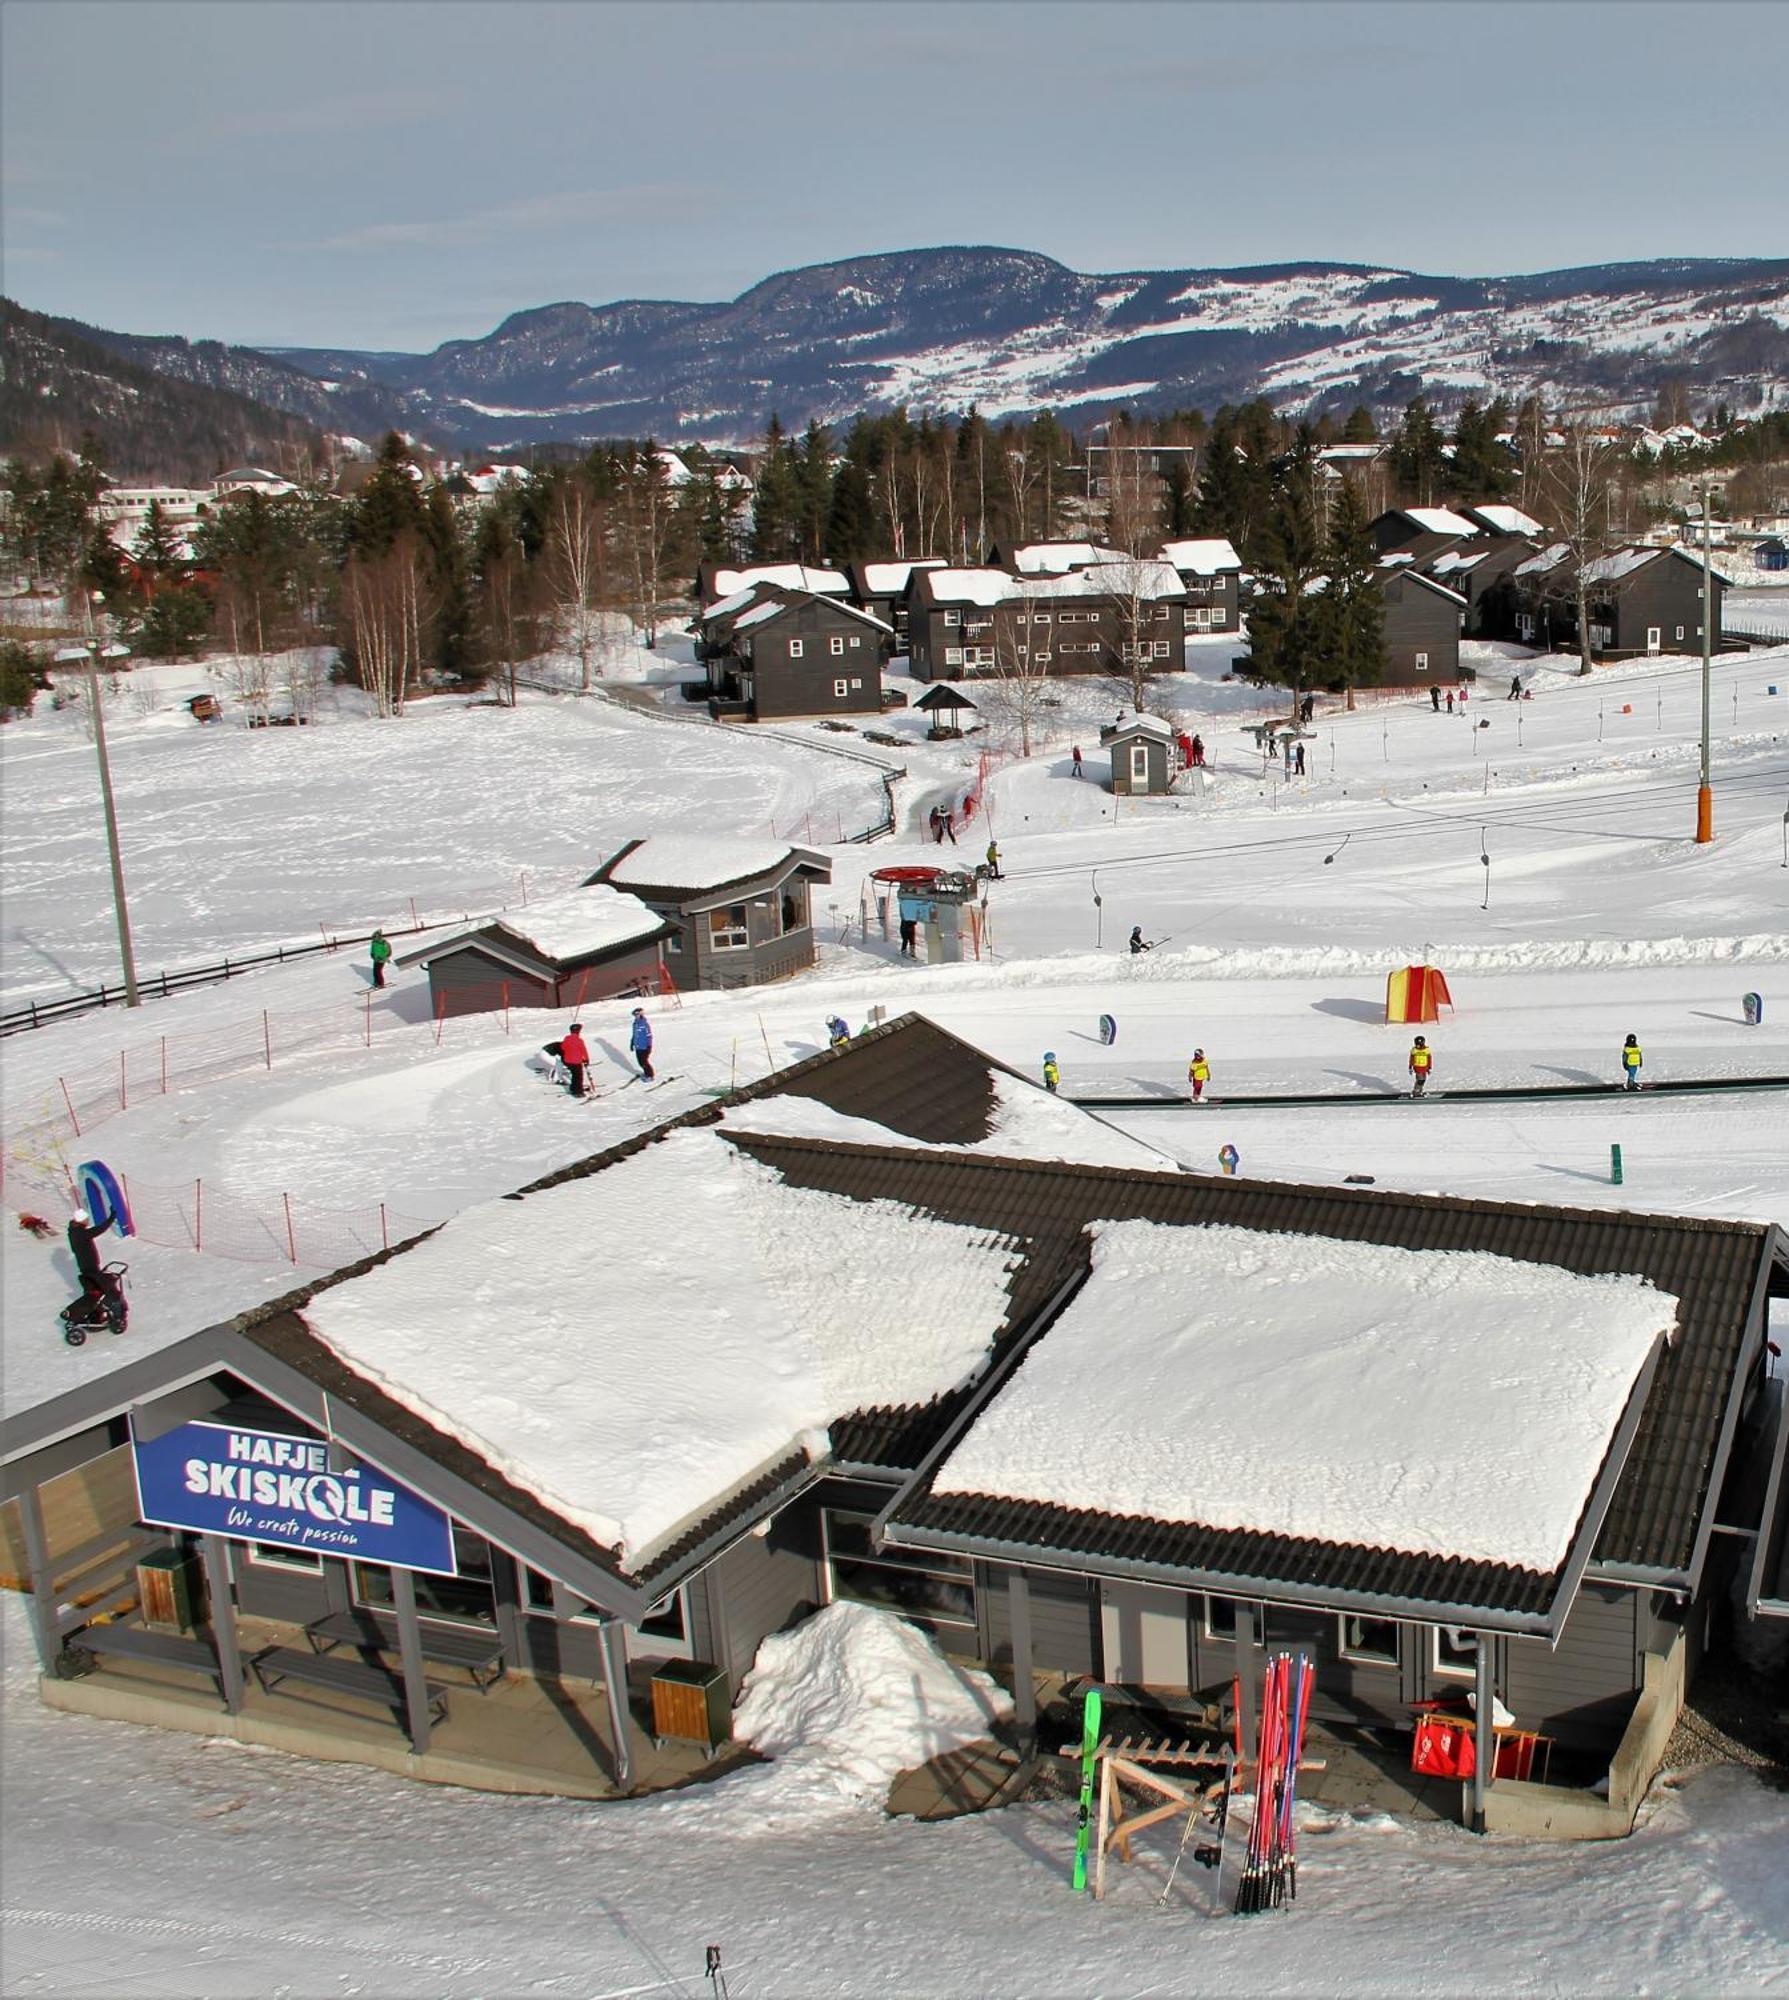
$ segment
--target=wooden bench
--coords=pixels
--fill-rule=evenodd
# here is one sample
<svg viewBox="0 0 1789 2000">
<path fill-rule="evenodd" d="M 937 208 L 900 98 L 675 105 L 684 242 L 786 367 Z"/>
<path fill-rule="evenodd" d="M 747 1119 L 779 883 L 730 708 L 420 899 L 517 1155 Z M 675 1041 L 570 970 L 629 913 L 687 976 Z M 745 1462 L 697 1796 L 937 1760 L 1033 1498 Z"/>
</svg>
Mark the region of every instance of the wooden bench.
<svg viewBox="0 0 1789 2000">
<path fill-rule="evenodd" d="M 484 1693 L 507 1673 L 500 1637 L 494 1632 L 434 1628 L 425 1624 L 418 1629 L 423 1659 L 436 1664 L 465 1667 L 479 1692 Z M 398 1652 L 399 1643 L 395 1634 L 387 1632 L 374 1617 L 352 1611 L 326 1617 L 305 1626 L 307 1640 L 318 1654 L 326 1655 L 339 1645 L 351 1645 L 363 1652 Z"/>
<path fill-rule="evenodd" d="M 218 1653 L 208 1641 L 152 1631 L 140 1626 L 114 1623 L 84 1627 L 67 1642 L 63 1655 L 70 1677 L 92 1671 L 91 1658 L 83 1665 L 80 1655 L 107 1655 L 138 1659 L 202 1673 L 213 1681 L 221 1700 L 228 1700 Z"/>
<path fill-rule="evenodd" d="M 383 1667 L 361 1659 L 347 1659 L 295 1648 L 271 1647 L 254 1656 L 250 1664 L 263 1691 L 272 1692 L 282 1681 L 292 1680 L 372 1702 L 391 1711 L 401 1723 L 407 1719 L 407 1701 L 403 1681 Z M 447 1691 L 433 1683 L 424 1684 L 430 1719 L 444 1722 L 447 1712 Z"/>
</svg>

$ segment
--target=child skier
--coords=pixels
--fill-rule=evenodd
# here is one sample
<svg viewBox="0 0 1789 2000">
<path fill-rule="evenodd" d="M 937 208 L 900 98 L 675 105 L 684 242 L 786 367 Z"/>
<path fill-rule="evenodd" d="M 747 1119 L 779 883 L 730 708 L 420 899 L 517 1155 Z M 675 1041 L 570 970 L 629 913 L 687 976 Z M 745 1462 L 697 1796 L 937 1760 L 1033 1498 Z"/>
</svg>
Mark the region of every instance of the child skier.
<svg viewBox="0 0 1789 2000">
<path fill-rule="evenodd" d="M 996 880 L 1003 879 L 1000 867 L 1000 854 L 996 840 L 991 839 L 986 849 L 986 860 L 990 878 Z"/>
<path fill-rule="evenodd" d="M 842 1017 L 835 1015 L 827 1019 L 828 1046 L 834 1049 L 844 1046 L 850 1040 L 850 1028 Z"/>
<path fill-rule="evenodd" d="M 1413 1079 L 1412 1096 L 1419 1098 L 1423 1096 L 1433 1065 L 1433 1054 L 1420 1033 L 1415 1037 L 1408 1061 L 1408 1067 Z"/>
<path fill-rule="evenodd" d="M 575 1099 L 586 1096 L 586 1075 L 590 1059 L 588 1047 L 581 1034 L 581 1023 L 574 1022 L 559 1045 L 559 1056 L 569 1072 L 569 1092 Z"/>
<path fill-rule="evenodd" d="M 1083 756 L 1080 747 L 1075 745 L 1072 749 L 1072 776 L 1076 779 L 1081 779 L 1083 775 Z"/>
<path fill-rule="evenodd" d="M 1188 1072 L 1192 1101 L 1196 1103 L 1201 1102 L 1204 1089 L 1210 1078 L 1210 1066 L 1202 1049 L 1196 1049 L 1189 1065 Z"/>
<path fill-rule="evenodd" d="M 635 1057 L 641 1077 L 649 1082 L 655 1080 L 651 1059 L 653 1040 L 652 1030 L 642 1007 L 636 1007 L 633 1011 L 630 1039 L 630 1047 Z"/>
<path fill-rule="evenodd" d="M 386 967 L 392 955 L 392 948 L 381 929 L 376 929 L 369 943 L 369 956 L 371 963 L 373 985 L 377 988 L 384 988 Z"/>
<path fill-rule="evenodd" d="M 1143 938 L 1141 925 L 1133 927 L 1129 940 L 1129 950 L 1132 955 L 1139 955 L 1151 949 L 1150 943 Z"/>
<path fill-rule="evenodd" d="M 1060 1079 L 1060 1073 L 1056 1057 L 1053 1052 L 1046 1052 L 1043 1061 L 1043 1078 L 1046 1089 L 1053 1094 L 1057 1093 Z"/>
<path fill-rule="evenodd" d="M 1629 1091 L 1637 1091 L 1641 1088 L 1640 1073 L 1643 1062 L 1642 1050 L 1635 1035 L 1631 1033 L 1626 1037 L 1621 1053 L 1621 1057 L 1624 1073 L 1624 1087 Z"/>
</svg>

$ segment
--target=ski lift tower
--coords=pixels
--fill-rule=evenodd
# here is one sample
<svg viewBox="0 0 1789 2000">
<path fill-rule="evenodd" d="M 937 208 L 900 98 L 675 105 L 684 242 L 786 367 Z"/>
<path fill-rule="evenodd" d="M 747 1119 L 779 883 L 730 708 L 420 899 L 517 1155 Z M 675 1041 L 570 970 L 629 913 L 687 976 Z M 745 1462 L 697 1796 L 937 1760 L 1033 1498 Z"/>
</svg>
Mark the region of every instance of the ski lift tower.
<svg viewBox="0 0 1789 2000">
<path fill-rule="evenodd" d="M 873 871 L 872 878 L 878 885 L 879 898 L 892 893 L 898 898 L 899 918 L 924 927 L 927 963 L 961 963 L 963 958 L 964 911 L 978 902 L 980 890 L 974 871 L 923 866 L 894 866 Z"/>
</svg>

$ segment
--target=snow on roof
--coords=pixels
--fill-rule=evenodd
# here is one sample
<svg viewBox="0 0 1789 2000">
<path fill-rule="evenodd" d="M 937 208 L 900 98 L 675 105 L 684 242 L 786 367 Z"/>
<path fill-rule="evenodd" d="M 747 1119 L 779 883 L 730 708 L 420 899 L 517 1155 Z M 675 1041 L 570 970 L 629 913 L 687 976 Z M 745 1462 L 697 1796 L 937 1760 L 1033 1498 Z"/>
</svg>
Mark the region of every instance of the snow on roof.
<svg viewBox="0 0 1789 2000">
<path fill-rule="evenodd" d="M 989 567 L 965 567 L 945 566 L 929 572 L 930 588 L 936 601 L 947 603 L 960 602 L 989 607 L 1019 596 L 1019 587 L 1015 578 L 1005 571 Z"/>
<path fill-rule="evenodd" d="M 1517 566 L 1514 573 L 1517 577 L 1542 575 L 1557 567 L 1569 557 L 1570 546 L 1562 541 L 1549 546 Z"/>
<path fill-rule="evenodd" d="M 1095 1224 L 1092 1277 L 939 1469 L 934 1490 L 1490 1563 L 1552 1575 L 1564 1561 L 1627 1401 L 1654 1343 L 1675 1324 L 1677 1301 L 1634 1275 L 1587 1276 L 1480 1252 L 1421 1251 L 1220 1226 L 1182 1228 L 1130 1220 Z"/>
<path fill-rule="evenodd" d="M 729 836 L 671 835 L 646 838 L 608 872 L 608 880 L 616 886 L 666 887 L 694 891 L 717 888 L 775 870 L 798 850 L 784 842 L 733 838 Z"/>
<path fill-rule="evenodd" d="M 1118 723 L 1112 732 L 1115 737 L 1135 733 L 1153 734 L 1170 742 L 1175 740 L 1180 733 L 1174 725 L 1161 718 L 1145 714 L 1136 714 Z"/>
<path fill-rule="evenodd" d="M 1473 523 L 1461 515 L 1444 508 L 1406 508 L 1401 510 L 1405 517 L 1426 532 L 1441 535 L 1471 536 L 1478 532 Z"/>
<path fill-rule="evenodd" d="M 635 1564 L 792 1450 L 822 1451 L 825 1426 L 855 1409 L 922 1404 L 959 1386 L 982 1365 L 1009 1309 L 1008 1277 L 1020 1258 L 1012 1239 L 928 1217 L 906 1206 L 793 1187 L 711 1130 L 679 1130 L 597 1174 L 513 1201 L 494 1201 L 465 1212 L 380 1267 L 316 1294 L 303 1310 L 310 1329 L 350 1367 L 565 1519 Z M 700 1217 L 701 1254 L 689 1255 L 688 1219 Z"/>
<path fill-rule="evenodd" d="M 1651 562 L 1665 552 L 1656 547 L 1632 547 L 1613 552 L 1592 561 L 1584 567 L 1583 576 L 1587 581 L 1599 583 L 1617 582 Z"/>
<path fill-rule="evenodd" d="M 1241 571 L 1240 559 L 1231 542 L 1224 539 L 1191 539 L 1168 542 L 1161 550 L 1161 558 L 1180 572 L 1188 572 L 1207 577 L 1230 571 Z"/>
<path fill-rule="evenodd" d="M 799 598 L 819 599 L 821 594 L 813 592 L 791 592 L 782 587 L 778 587 L 782 594 L 770 596 L 735 618 L 735 631 L 744 631 L 767 622 L 786 611 L 799 608 Z M 886 634 L 893 629 L 888 623 L 857 607 L 831 598 L 824 598 L 829 609 Z M 718 612 L 710 612 L 706 618 L 713 618 Z M 724 600 L 730 604 L 736 600 Z"/>
<path fill-rule="evenodd" d="M 635 897 L 602 884 L 577 888 L 504 913 L 494 921 L 506 932 L 528 944 L 550 959 L 566 962 L 654 935 L 664 928 L 664 919 Z M 469 935 L 488 926 L 480 925 L 460 935 Z M 431 947 L 431 956 L 439 955 L 441 947 Z"/>
<path fill-rule="evenodd" d="M 948 1146 L 917 1140 L 868 1118 L 840 1112 L 819 1100 L 788 1093 L 757 1098 L 727 1109 L 722 1121 L 727 1130 L 919 1151 L 961 1152 L 1005 1158 L 1127 1168 L 1136 1171 L 1175 1171 L 1177 1161 L 1040 1087 L 996 1069 L 991 1071 L 996 1103 L 987 1138 L 966 1145 Z"/>
<path fill-rule="evenodd" d="M 1475 504 L 1472 512 L 1498 532 L 1508 534 L 1537 536 L 1544 532 L 1542 524 L 1514 506 L 1500 503 Z"/>
<path fill-rule="evenodd" d="M 757 593 L 757 585 L 735 591 L 719 600 L 700 613 L 697 623 L 704 624 L 729 617 L 751 605 Z"/>
<path fill-rule="evenodd" d="M 1462 575 L 1470 571 L 1487 558 L 1489 550 L 1473 552 L 1454 550 L 1443 554 L 1429 565 L 1429 574 L 1435 578 L 1454 575 Z"/>
<path fill-rule="evenodd" d="M 713 575 L 713 588 L 723 596 L 731 596 L 758 583 L 765 583 L 809 591 L 822 595 L 847 595 L 849 590 L 848 579 L 835 569 L 791 563 L 763 565 L 740 569 L 728 568 L 717 569 Z"/>
<path fill-rule="evenodd" d="M 914 570 L 946 567 L 942 559 L 926 559 L 917 561 L 883 562 L 866 562 L 862 567 L 866 586 L 871 591 L 879 595 L 900 593 L 906 589 Z"/>
<path fill-rule="evenodd" d="M 1186 590 L 1173 564 L 1157 559 L 1134 559 L 1120 554 L 1110 561 L 1090 565 L 1064 575 L 1026 578 L 1020 588 L 1023 596 L 1053 598 L 1084 596 L 1116 597 L 1183 598 Z"/>
<path fill-rule="evenodd" d="M 1088 542 L 1050 541 L 1016 547 L 1010 553 L 1012 568 L 1021 575 L 1056 575 L 1095 563 L 1125 560 L 1124 552 Z"/>
</svg>

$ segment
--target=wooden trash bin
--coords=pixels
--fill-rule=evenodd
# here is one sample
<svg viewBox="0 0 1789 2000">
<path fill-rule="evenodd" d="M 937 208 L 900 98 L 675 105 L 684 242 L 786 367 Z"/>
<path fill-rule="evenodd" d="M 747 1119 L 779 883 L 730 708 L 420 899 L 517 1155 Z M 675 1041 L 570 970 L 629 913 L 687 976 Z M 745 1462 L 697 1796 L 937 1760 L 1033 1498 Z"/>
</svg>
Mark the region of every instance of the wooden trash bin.
<svg viewBox="0 0 1789 2000">
<path fill-rule="evenodd" d="M 202 1599 L 201 1569 L 198 1560 L 191 1552 L 176 1545 L 151 1552 L 136 1564 L 136 1578 L 143 1621 L 150 1629 L 190 1636 L 199 1624 Z"/>
<path fill-rule="evenodd" d="M 726 1673 L 720 1667 L 704 1661 L 665 1661 L 654 1672 L 651 1682 L 653 1732 L 656 1741 L 678 1740 L 698 1742 L 710 1751 L 731 1737 L 731 1700 Z"/>
</svg>

